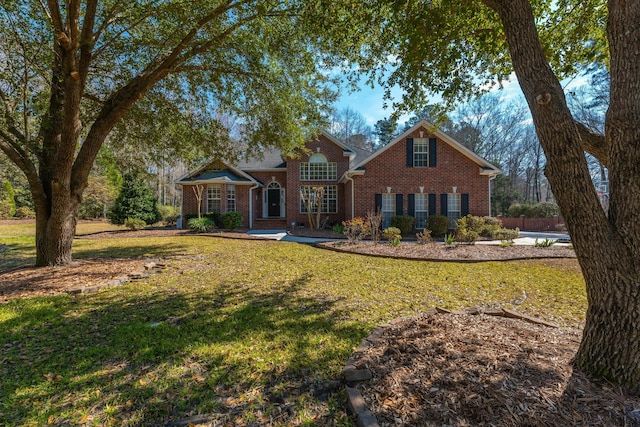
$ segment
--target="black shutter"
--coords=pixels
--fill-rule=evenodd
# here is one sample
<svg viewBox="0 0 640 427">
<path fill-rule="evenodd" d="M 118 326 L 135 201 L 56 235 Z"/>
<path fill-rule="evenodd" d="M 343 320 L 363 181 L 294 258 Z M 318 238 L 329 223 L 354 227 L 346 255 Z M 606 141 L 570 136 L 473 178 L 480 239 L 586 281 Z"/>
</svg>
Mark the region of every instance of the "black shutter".
<svg viewBox="0 0 640 427">
<path fill-rule="evenodd" d="M 396 194 L 396 215 L 403 215 L 403 194 Z"/>
<path fill-rule="evenodd" d="M 429 167 L 436 167 L 436 138 L 430 138 L 429 141 Z"/>
<path fill-rule="evenodd" d="M 382 194 L 375 194 L 375 209 L 376 213 L 380 211 L 381 211 L 382 205 Z"/>
<path fill-rule="evenodd" d="M 408 195 L 408 215 L 415 217 L 415 194 L 411 193 L 409 194 Z"/>
<path fill-rule="evenodd" d="M 406 145 L 406 157 L 407 167 L 413 167 L 413 138 L 407 138 Z"/>
<path fill-rule="evenodd" d="M 469 194 L 465 193 L 461 194 L 461 216 L 465 216 L 469 214 Z"/>
<path fill-rule="evenodd" d="M 429 216 L 437 214 L 436 213 L 436 194 L 432 193 L 431 192 L 428 196 L 428 206 Z"/>
<path fill-rule="evenodd" d="M 440 198 L 441 208 L 441 214 L 445 216 L 447 216 L 448 208 L 447 199 L 447 195 L 446 193 L 442 193 Z"/>
</svg>

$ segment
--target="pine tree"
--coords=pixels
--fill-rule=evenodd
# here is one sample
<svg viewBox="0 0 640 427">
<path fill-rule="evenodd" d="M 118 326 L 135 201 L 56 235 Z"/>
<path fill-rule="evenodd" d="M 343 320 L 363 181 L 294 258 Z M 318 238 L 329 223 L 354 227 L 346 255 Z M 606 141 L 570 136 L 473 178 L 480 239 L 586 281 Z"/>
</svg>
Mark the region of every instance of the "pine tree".
<svg viewBox="0 0 640 427">
<path fill-rule="evenodd" d="M 115 224 L 123 225 L 128 218 L 142 219 L 145 223 L 150 224 L 160 221 L 161 217 L 160 213 L 157 207 L 157 200 L 152 191 L 143 180 L 136 176 L 131 174 L 126 174 L 123 179 L 122 188 L 109 215 L 110 221 Z"/>
</svg>

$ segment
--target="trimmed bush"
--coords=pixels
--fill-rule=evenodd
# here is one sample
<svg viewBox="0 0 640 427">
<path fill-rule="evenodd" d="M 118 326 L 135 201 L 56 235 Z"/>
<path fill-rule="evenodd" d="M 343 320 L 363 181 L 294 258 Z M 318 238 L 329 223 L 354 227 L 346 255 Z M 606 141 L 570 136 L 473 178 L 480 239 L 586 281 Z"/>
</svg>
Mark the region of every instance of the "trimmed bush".
<svg viewBox="0 0 640 427">
<path fill-rule="evenodd" d="M 410 234 L 413 232 L 415 220 L 413 216 L 407 215 L 401 215 L 399 216 L 395 216 L 391 218 L 390 223 L 391 226 L 400 230 L 401 234 L 405 236 Z"/>
<path fill-rule="evenodd" d="M 399 228 L 395 227 L 390 227 L 384 230 L 383 231 L 383 238 L 387 239 L 392 246 L 398 246 L 401 240 L 402 236 L 401 231 Z"/>
<path fill-rule="evenodd" d="M 193 218 L 188 220 L 188 226 L 191 231 L 199 233 L 204 233 L 209 232 L 215 229 L 215 225 L 211 219 L 206 217 L 200 218 Z"/>
<path fill-rule="evenodd" d="M 175 217 L 177 213 L 176 214 L 176 210 L 173 206 L 169 205 L 158 205 L 158 210 L 160 214 L 162 221 L 166 222 L 168 217 Z"/>
<path fill-rule="evenodd" d="M 139 230 L 145 228 L 146 224 L 145 221 L 137 218 L 127 218 L 124 223 L 125 227 L 131 230 Z"/>
<path fill-rule="evenodd" d="M 223 229 L 233 230 L 242 227 L 243 217 L 239 212 L 231 211 L 227 212 L 223 213 L 220 217 L 222 224 Z"/>
<path fill-rule="evenodd" d="M 494 238 L 504 241 L 511 242 L 516 238 L 519 237 L 519 230 L 518 228 L 514 229 L 510 229 L 502 228 L 501 229 L 494 233 Z"/>
<path fill-rule="evenodd" d="M 466 229 L 462 230 L 457 230 L 456 235 L 456 240 L 463 243 L 470 244 L 474 244 L 477 240 L 479 238 L 479 234 L 476 232 L 472 230 Z"/>
<path fill-rule="evenodd" d="M 499 220 L 491 217 L 481 217 L 468 215 L 458 219 L 456 222 L 456 228 L 461 237 L 468 231 L 472 231 L 477 234 L 478 238 L 480 236 L 491 238 L 493 238 L 494 233 L 498 231 L 501 227 Z"/>
<path fill-rule="evenodd" d="M 448 232 L 449 228 L 449 221 L 448 217 L 441 215 L 433 215 L 429 216 L 427 224 L 427 229 L 430 230 L 432 235 L 437 237 L 444 236 Z"/>
</svg>

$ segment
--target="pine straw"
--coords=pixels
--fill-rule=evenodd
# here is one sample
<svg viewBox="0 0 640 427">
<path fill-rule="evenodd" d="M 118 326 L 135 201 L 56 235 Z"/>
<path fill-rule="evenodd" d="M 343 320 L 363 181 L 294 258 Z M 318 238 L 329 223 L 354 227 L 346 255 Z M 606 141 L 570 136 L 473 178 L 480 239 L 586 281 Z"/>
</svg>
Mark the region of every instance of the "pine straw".
<svg viewBox="0 0 640 427">
<path fill-rule="evenodd" d="M 535 325 L 514 319 L 456 314 L 427 314 L 417 317 L 399 320 L 384 328 L 381 337 L 370 347 L 354 355 L 357 369 L 367 367 L 373 372 L 373 379 L 358 386 L 370 410 L 376 415 L 381 426 L 401 425 L 422 426 L 575 426 L 640 426 L 640 402 L 611 386 L 594 384 L 572 367 L 571 362 L 579 344 L 580 331 Z"/>
</svg>

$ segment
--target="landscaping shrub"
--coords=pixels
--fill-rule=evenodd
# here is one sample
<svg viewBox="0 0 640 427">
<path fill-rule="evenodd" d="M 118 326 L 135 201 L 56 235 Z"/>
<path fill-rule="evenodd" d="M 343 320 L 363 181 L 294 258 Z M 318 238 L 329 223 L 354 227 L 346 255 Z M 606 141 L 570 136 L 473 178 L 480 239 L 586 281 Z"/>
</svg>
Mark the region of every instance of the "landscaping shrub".
<svg viewBox="0 0 640 427">
<path fill-rule="evenodd" d="M 223 213 L 220 217 L 222 223 L 223 229 L 234 230 L 242 226 L 243 218 L 242 214 L 238 212 L 234 211 L 230 211 Z"/>
<path fill-rule="evenodd" d="M 125 227 L 131 230 L 138 230 L 142 229 L 146 226 L 146 222 L 144 220 L 136 218 L 127 218 L 124 223 Z"/>
<path fill-rule="evenodd" d="M 539 241 L 537 237 L 534 244 L 535 247 L 545 248 L 553 246 L 558 241 L 553 239 L 545 238 L 546 239 Z"/>
<path fill-rule="evenodd" d="M 152 224 L 160 221 L 161 217 L 157 205 L 157 200 L 152 191 L 143 180 L 131 174 L 125 174 L 123 181 L 122 188 L 109 215 L 111 222 L 119 225 L 123 224 L 127 218 L 135 218 L 143 220 L 147 224 Z"/>
<path fill-rule="evenodd" d="M 349 243 L 355 243 L 361 240 L 370 233 L 369 223 L 359 216 L 351 220 L 343 221 L 342 225 L 344 226 L 344 233 L 347 237 Z"/>
<path fill-rule="evenodd" d="M 180 216 L 178 215 L 174 215 L 172 216 L 167 216 L 163 221 L 163 223 L 167 226 L 176 226 L 178 220 Z"/>
<path fill-rule="evenodd" d="M 16 217 L 24 219 L 34 219 L 36 216 L 35 211 L 27 206 L 20 206 L 16 211 Z"/>
<path fill-rule="evenodd" d="M 191 231 L 199 233 L 204 233 L 212 231 L 215 227 L 214 223 L 211 219 L 206 217 L 200 218 L 192 218 L 188 220 L 188 226 Z"/>
<path fill-rule="evenodd" d="M 458 234 L 463 235 L 468 231 L 473 231 L 479 236 L 492 238 L 495 232 L 501 228 L 499 220 L 488 216 L 482 217 L 470 215 L 459 218 L 456 222 L 456 227 Z"/>
<path fill-rule="evenodd" d="M 395 227 L 390 227 L 384 230 L 383 231 L 383 237 L 388 240 L 391 245 L 394 246 L 398 246 L 401 240 L 402 236 L 401 230 L 399 228 Z"/>
<path fill-rule="evenodd" d="M 445 245 L 450 245 L 454 244 L 455 240 L 455 235 L 454 233 L 444 234 L 444 241 Z"/>
<path fill-rule="evenodd" d="M 470 244 L 474 244 L 477 240 L 479 238 L 479 234 L 476 231 L 468 229 L 465 229 L 461 230 L 457 230 L 456 235 L 456 240 L 463 243 Z"/>
<path fill-rule="evenodd" d="M 413 232 L 415 220 L 413 216 L 407 215 L 396 216 L 392 217 L 390 223 L 391 227 L 394 227 L 400 230 L 401 234 L 404 236 L 411 234 Z"/>
<path fill-rule="evenodd" d="M 416 236 L 418 244 L 428 244 L 432 243 L 431 231 L 427 229 L 422 230 L 422 231 L 417 233 Z"/>
<path fill-rule="evenodd" d="M 430 230 L 432 235 L 437 237 L 445 235 L 449 229 L 449 221 L 448 217 L 441 215 L 433 215 L 429 216 L 427 224 L 427 229 Z"/>
<path fill-rule="evenodd" d="M 519 236 L 519 230 L 518 228 L 514 229 L 510 229 L 502 228 L 501 229 L 494 233 L 494 238 L 498 239 L 502 241 L 511 242 L 516 238 Z"/>
<path fill-rule="evenodd" d="M 215 227 L 219 227 L 222 225 L 221 218 L 221 214 L 216 212 L 208 212 L 202 215 L 202 216 L 206 218 L 208 218 L 213 222 L 214 226 Z"/>
<path fill-rule="evenodd" d="M 513 204 L 508 208 L 507 215 L 510 217 L 518 217 L 522 215 L 529 218 L 545 218 L 552 217 L 556 215 L 560 215 L 560 211 L 557 204 L 550 202 L 543 202 L 536 204 Z"/>
<path fill-rule="evenodd" d="M 344 226 L 340 224 L 337 224 L 332 227 L 332 231 L 335 233 L 340 234 L 344 234 L 345 228 Z"/>
<path fill-rule="evenodd" d="M 176 209 L 171 205 L 158 205 L 158 210 L 160 214 L 162 222 L 166 222 L 168 217 L 176 217 Z"/>
</svg>

